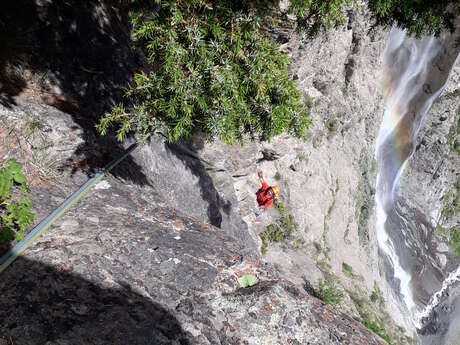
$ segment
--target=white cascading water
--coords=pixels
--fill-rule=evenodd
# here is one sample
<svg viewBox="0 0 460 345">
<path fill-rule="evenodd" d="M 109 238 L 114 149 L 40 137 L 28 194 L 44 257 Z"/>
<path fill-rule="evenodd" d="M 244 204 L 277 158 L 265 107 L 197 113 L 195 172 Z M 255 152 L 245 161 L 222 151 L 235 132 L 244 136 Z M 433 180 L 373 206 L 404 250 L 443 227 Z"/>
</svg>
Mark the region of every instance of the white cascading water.
<svg viewBox="0 0 460 345">
<path fill-rule="evenodd" d="M 433 309 L 433 308 L 437 306 L 441 300 L 441 298 L 447 289 L 453 284 L 460 281 L 460 265 L 455 271 L 451 272 L 447 278 L 443 282 L 441 289 L 434 294 L 425 308 L 421 312 L 416 315 L 416 325 L 420 325 L 422 319 L 429 316 Z"/>
<path fill-rule="evenodd" d="M 376 224 L 377 238 L 380 251 L 391 265 L 393 270 L 393 277 L 399 280 L 399 291 L 395 292 L 400 296 L 410 313 L 416 327 L 420 328 L 421 318 L 428 315 L 433 307 L 437 305 L 442 294 L 452 283 L 460 279 L 460 267 L 445 280 L 440 291 L 432 297 L 429 304 L 424 310 L 420 310 L 414 300 L 411 284 L 411 274 L 407 263 L 402 262 L 397 252 L 393 235 L 395 231 L 405 231 L 405 229 L 388 229 L 387 219 L 390 213 L 395 214 L 395 205 L 400 178 L 407 162 L 414 152 L 416 139 L 424 117 L 427 113 L 435 99 L 439 96 L 448 77 L 448 73 L 444 76 L 437 75 L 432 72 L 433 67 L 441 58 L 443 46 L 438 40 L 432 37 L 425 37 L 419 40 L 406 36 L 405 32 L 397 28 L 393 28 L 388 39 L 383 58 L 383 84 L 385 95 L 385 112 L 378 136 L 375 153 L 378 164 L 378 169 L 375 200 L 376 204 Z"/>
</svg>

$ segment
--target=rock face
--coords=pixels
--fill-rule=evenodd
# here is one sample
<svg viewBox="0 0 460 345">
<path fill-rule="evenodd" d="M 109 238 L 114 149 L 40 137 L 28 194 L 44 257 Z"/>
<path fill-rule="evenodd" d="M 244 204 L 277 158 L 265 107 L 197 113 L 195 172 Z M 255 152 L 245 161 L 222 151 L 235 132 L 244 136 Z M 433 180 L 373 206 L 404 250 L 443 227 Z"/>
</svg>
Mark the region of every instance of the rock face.
<svg viewBox="0 0 460 345">
<path fill-rule="evenodd" d="M 5 271 L 0 282 L 0 344 L 223 344 L 291 343 L 296 344 L 385 344 L 379 338 L 350 316 L 345 315 L 306 293 L 301 284 L 296 285 L 280 276 L 271 265 L 261 261 L 254 245 L 237 237 L 248 228 L 238 228 L 239 216 L 229 212 L 229 224 L 223 215 L 220 229 L 205 221 L 210 200 L 200 193 L 202 186 L 214 187 L 224 201 L 235 197 L 232 184 L 227 188 L 225 176 L 217 175 L 225 171 L 216 171 L 205 176 L 213 183 L 202 185 L 193 178 L 193 164 L 205 164 L 186 148 L 177 148 L 179 153 L 163 158 L 170 170 L 148 170 L 148 161 L 140 159 L 146 150 L 168 150 L 161 141 L 152 144 L 135 153 L 114 170 L 112 175 L 98 184 L 81 200 L 52 226 L 49 231 Z M 31 197 L 38 220 L 42 219 L 86 180 L 89 173 L 118 154 L 107 150 L 96 156 L 92 151 L 80 152 L 81 144 L 93 137 L 74 121 L 74 116 L 42 103 L 41 99 L 26 93 L 13 98 L 14 103 L 0 107 L 2 126 L 3 155 L 15 156 L 26 165 L 28 176 L 37 176 L 31 182 Z M 172 172 L 178 177 L 174 192 L 186 193 L 184 198 L 172 198 L 166 193 Z M 241 288 L 237 278 L 247 274 L 255 275 L 259 281 L 252 288 Z M 50 176 L 40 168 L 46 166 L 44 157 L 52 159 L 57 176 Z M 32 124 L 36 124 L 28 141 L 22 142 L 20 135 Z M 195 209 L 182 206 L 187 200 Z M 95 151 L 103 145 L 95 140 Z M 192 164 L 182 157 L 186 152 Z"/>
<path fill-rule="evenodd" d="M 373 252 L 370 230 L 362 238 L 370 247 L 361 246 L 356 217 L 367 199 L 355 198 L 355 187 L 371 195 L 370 177 L 361 178 L 371 164 L 372 139 L 363 146 L 361 137 L 369 131 L 372 138 L 378 126 L 374 118 L 381 113 L 372 101 L 362 104 L 350 103 L 357 97 L 359 78 L 366 80 L 365 92 L 378 92 L 374 81 L 380 51 L 384 44 L 384 35 L 362 39 L 374 52 L 371 56 L 352 48 L 353 34 L 350 30 L 335 31 L 314 41 L 304 41 L 294 35 L 284 48 L 293 56 L 292 71 L 302 87 L 316 99 L 313 111 L 315 122 L 311 140 L 305 143 L 284 136 L 267 145 L 249 144 L 243 148 L 193 143 L 187 147 L 166 145 L 159 139 L 140 149 L 113 171 L 113 176 L 126 182 L 129 187 L 122 186 L 118 180 L 109 181 L 110 188 L 102 184 L 88 200 L 93 204 L 81 203 L 80 214 L 70 213 L 41 241 L 38 247 L 31 251 L 10 270 L 4 288 L 11 292 L 2 302 L 2 310 L 9 315 L 1 329 L 6 337 L 11 335 L 19 344 L 31 342 L 36 336 L 58 343 L 62 333 L 70 344 L 87 330 L 102 331 L 95 319 L 108 327 L 94 338 L 103 339 L 108 334 L 116 344 L 117 335 L 130 330 L 134 321 L 147 314 L 155 321 L 165 314 L 166 324 L 159 330 L 146 321 L 141 322 L 139 335 L 145 335 L 150 326 L 157 339 L 176 333 L 199 343 L 245 343 L 256 343 L 263 338 L 267 344 L 296 338 L 299 343 L 350 343 L 371 342 L 375 337 L 352 319 L 344 316 L 301 291 L 304 278 L 313 282 L 329 273 L 341 276 L 343 261 L 351 265 L 365 296 L 372 288 L 376 266 L 367 264 L 368 251 Z M 81 102 L 77 103 L 55 94 L 51 100 L 36 90 L 37 84 L 32 76 L 32 83 L 26 82 L 18 95 L 3 99 L 1 113 L 6 124 L 3 139 L 10 139 L 10 124 L 18 125 L 18 134 L 32 122 L 39 124 L 32 143 L 14 144 L 3 154 L 13 154 L 26 163 L 39 152 L 54 163 L 50 169 L 38 169 L 31 163 L 29 171 L 38 174 L 31 197 L 39 220 L 54 208 L 93 172 L 119 153 L 120 146 L 109 139 L 98 139 L 86 110 L 93 101 L 77 94 L 86 81 L 84 77 L 64 92 Z M 283 200 L 300 229 L 285 247 L 269 246 L 266 260 L 276 265 L 274 269 L 260 262 L 260 230 L 280 216 L 272 208 L 258 225 L 254 221 L 257 164 L 262 167 L 269 182 L 280 172 Z M 43 275 L 34 272 L 54 272 L 48 286 L 57 288 L 52 297 L 70 293 L 69 302 L 61 298 L 57 304 L 48 299 L 48 290 L 38 290 L 43 305 L 51 303 L 52 314 L 45 308 L 37 309 L 37 322 L 33 316 L 19 323 L 27 304 L 12 313 L 13 302 L 22 300 L 27 287 Z M 355 65 L 361 63 L 372 76 L 369 81 L 357 71 L 348 77 L 346 93 L 342 72 L 349 54 L 357 54 Z M 249 290 L 239 290 L 235 279 L 244 272 L 254 273 L 260 284 Z M 142 305 L 138 316 L 124 312 L 129 306 L 118 297 Z M 179 303 L 183 296 L 191 295 L 192 311 L 179 312 Z M 352 317 L 359 318 L 359 314 L 348 296 L 343 307 Z M 56 316 L 61 331 L 43 332 Z M 93 86 L 98 85 L 99 74 L 87 72 L 87 81 Z M 188 233 L 203 239 L 182 238 L 180 222 Z M 126 314 L 126 321 L 111 325 L 103 320 L 116 319 Z M 47 141 L 47 149 L 34 145 L 42 135 Z M 78 288 L 81 284 L 85 303 L 77 304 Z M 157 214 L 155 210 L 178 214 L 174 219 Z M 105 85 L 102 94 L 111 90 L 117 95 L 118 86 Z M 59 287 L 62 280 L 71 280 L 74 287 Z M 324 75 L 328 64 L 334 65 L 333 75 Z M 107 296 L 107 302 L 95 302 L 98 295 Z M 119 300 L 120 309 L 103 309 L 118 305 L 113 300 Z M 185 215 L 194 217 L 193 226 L 189 224 Z M 126 339 L 137 343 L 136 333 Z M 57 176 L 46 176 L 49 171 L 58 171 Z M 76 328 L 68 332 L 63 330 L 74 324 Z M 23 288 L 14 285 L 27 280 Z M 94 71 L 90 62 L 84 68 Z M 94 29 L 102 34 L 98 22 Z M 225 282 L 223 290 L 215 284 Z M 55 149 L 63 146 L 67 149 L 61 152 Z M 155 241 L 163 243 L 161 251 Z M 346 288 L 355 289 L 350 281 Z M 349 107 L 350 112 L 338 112 Z M 351 116 L 357 110 L 361 116 Z M 80 319 L 71 319 L 80 313 Z"/>
<path fill-rule="evenodd" d="M 290 73 L 307 96 L 314 122 L 308 141 L 303 142 L 283 135 L 266 144 L 246 143 L 243 147 L 199 142 L 169 145 L 157 138 L 133 153 L 100 184 L 2 275 L 0 305 L 0 344 L 112 344 L 379 344 L 384 342 L 363 327 L 358 320 L 384 324 L 394 343 L 405 344 L 418 341 L 404 338 L 404 333 L 413 336 L 413 326 L 404 318 L 381 273 L 374 232 L 375 140 L 384 110 L 383 95 L 379 88 L 381 56 L 388 32 L 373 27 L 364 5 L 348 13 L 348 25 L 313 39 L 302 38 L 289 29 L 270 33 L 283 43 L 282 47 L 291 57 Z M 66 3 L 38 1 L 25 7 L 27 14 L 45 23 L 54 12 L 67 13 L 65 20 L 41 27 L 39 45 L 51 48 L 62 33 L 71 30 L 74 48 L 57 56 L 44 70 L 22 79 L 29 72 L 13 69 L 22 81 L 11 90 L 12 80 L 0 84 L 0 158 L 14 155 L 26 165 L 28 178 L 32 178 L 32 198 L 38 221 L 56 207 L 93 172 L 119 153 L 122 147 L 111 138 L 97 138 L 92 119 L 120 96 L 120 85 L 142 61 L 127 46 L 122 14 L 112 2 L 94 1 L 71 7 Z M 262 256 L 260 235 L 269 224 L 280 223 L 281 212 L 273 207 L 256 221 L 257 168 L 261 168 L 268 183 L 281 185 L 280 201 L 298 229 L 280 243 L 271 243 Z M 433 151 L 445 149 L 442 137 L 454 120 L 442 120 L 446 111 L 458 106 L 458 86 L 452 85 L 449 96 L 434 106 L 433 129 L 439 120 L 441 130 L 432 135 L 429 128 L 419 144 L 419 152 L 428 152 L 420 162 L 433 163 Z M 330 276 L 346 295 L 339 307 L 347 316 L 305 293 L 302 286 Z M 424 210 L 433 201 L 439 214 L 439 195 L 449 189 L 456 161 L 450 161 L 437 170 L 443 185 L 430 192 L 429 202 L 415 200 Z M 251 288 L 240 288 L 237 278 L 247 274 L 255 275 L 259 282 Z M 80 46 L 94 39 L 97 49 L 87 57 L 80 57 Z M 72 31 L 81 13 L 87 14 L 88 31 Z M 427 174 L 418 175 L 428 188 L 437 164 Z M 27 133 L 34 128 L 25 142 L 11 133 Z M 394 327 L 394 320 L 406 330 Z M 410 171 L 423 171 L 419 165 Z"/>
<path fill-rule="evenodd" d="M 222 167 L 212 165 L 200 158 L 196 152 L 196 148 L 178 144 L 167 143 L 160 139 L 153 139 L 150 143 L 133 153 L 134 163 L 138 165 L 146 176 L 152 188 L 166 200 L 168 204 L 176 208 L 185 214 L 197 217 L 202 221 L 220 228 L 235 238 L 242 246 L 243 252 L 257 255 L 257 249 L 255 243 L 249 235 L 247 224 L 240 218 L 239 207 L 231 177 L 227 174 L 220 174 L 226 170 Z"/>
<path fill-rule="evenodd" d="M 273 207 L 260 219 L 255 219 L 254 213 L 256 206 L 254 193 L 259 187 L 256 169 L 261 168 L 269 184 L 278 184 L 282 187 L 279 199 L 298 225 L 298 229 L 287 240 L 269 245 L 264 259 L 274 264 L 283 276 L 300 284 L 306 279 L 313 283 L 332 275 L 346 293 L 340 308 L 357 317 L 383 321 L 396 342 L 403 344 L 408 341 L 396 327 L 392 327 L 392 319 L 405 328 L 407 334 L 415 337 L 412 322 L 405 317 L 383 276 L 379 264 L 374 225 L 374 200 L 376 173 L 374 155 L 376 138 L 384 111 L 383 93 L 380 88 L 382 54 L 388 33 L 372 26 L 364 6 L 349 14 L 349 23 L 344 28 L 333 30 L 315 39 L 305 39 L 294 34 L 281 48 L 291 56 L 290 72 L 300 88 L 307 94 L 307 102 L 311 103 L 313 123 L 309 138 L 306 143 L 287 136 L 276 137 L 270 144 L 244 143 L 244 147 L 229 148 L 219 143 L 208 144 L 200 153 L 203 158 L 227 170 L 215 173 L 217 176 L 230 175 L 233 180 L 242 218 L 246 221 L 254 241 L 261 247 L 260 235 L 268 225 L 279 222 L 281 214 Z M 369 297 L 377 290 L 382 291 L 386 303 L 381 304 L 370 301 Z"/>
<path fill-rule="evenodd" d="M 375 167 L 374 154 L 376 137 L 384 110 L 383 94 L 378 84 L 381 79 L 381 58 L 388 33 L 371 27 L 364 7 L 350 14 L 347 28 L 328 32 L 326 36 L 308 41 L 294 35 L 282 47 L 292 58 L 290 70 L 299 87 L 310 96 L 314 123 L 309 140 L 304 143 L 289 137 L 279 137 L 267 144 L 246 143 L 243 148 L 229 149 L 219 144 L 207 145 L 201 153 L 204 158 L 224 167 L 233 178 L 242 216 L 247 223 L 254 239 L 261 248 L 260 235 L 268 225 L 279 222 L 281 214 L 273 209 L 256 222 L 253 212 L 256 206 L 253 193 L 259 186 L 256 171 L 261 168 L 270 184 L 281 184 L 281 201 L 298 224 L 298 231 L 279 244 L 270 244 L 264 259 L 274 264 L 283 276 L 299 283 L 305 278 L 313 282 L 322 277 L 333 275 L 338 279 L 350 298 L 345 298 L 341 307 L 354 315 L 364 318 L 374 313 L 376 320 L 382 316 L 395 342 L 404 343 L 408 342 L 391 324 L 391 318 L 405 329 L 406 334 L 417 338 L 412 321 L 387 284 L 377 252 L 374 220 Z M 458 133 L 458 85 L 458 61 L 443 95 L 434 105 L 418 138 L 416 155 L 410 160 L 408 169 L 401 182 L 408 222 L 419 222 L 422 241 L 418 243 L 421 252 L 425 251 L 425 243 L 430 242 L 427 249 L 433 253 L 433 266 L 442 267 L 434 278 L 423 269 L 419 270 L 425 290 L 430 292 L 422 298 L 426 304 L 430 296 L 440 288 L 440 283 L 458 264 L 458 259 L 446 253 L 447 245 L 433 231 L 448 200 L 451 209 L 456 197 L 458 174 L 458 154 L 454 152 Z M 362 309 L 362 302 L 376 290 L 376 286 L 383 291 L 385 306 L 368 303 L 374 311 Z M 459 226 L 458 211 L 441 224 L 446 227 Z M 424 214 L 429 215 L 430 221 L 424 224 Z M 414 290 L 421 288 L 414 283 Z"/>
<path fill-rule="evenodd" d="M 47 234 L 2 274 L 0 305 L 0 343 L 8 344 L 226 344 L 286 343 L 299 344 L 384 344 L 378 338 L 353 319 L 340 313 L 304 292 L 298 287 L 282 279 L 265 263 L 241 255 L 241 246 L 232 238 L 216 227 L 201 222 L 165 205 L 162 199 L 147 186 L 141 187 L 110 177 L 98 185 L 70 211 L 57 221 Z M 237 278 L 245 274 L 254 274 L 259 282 L 251 288 L 240 288 Z"/>
</svg>

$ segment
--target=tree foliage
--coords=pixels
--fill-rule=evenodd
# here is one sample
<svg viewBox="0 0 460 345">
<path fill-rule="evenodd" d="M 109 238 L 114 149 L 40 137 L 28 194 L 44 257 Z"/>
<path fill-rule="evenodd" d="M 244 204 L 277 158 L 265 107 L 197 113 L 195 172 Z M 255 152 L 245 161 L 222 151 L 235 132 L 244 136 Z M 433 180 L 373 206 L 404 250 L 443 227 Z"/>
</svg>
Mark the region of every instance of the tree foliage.
<svg viewBox="0 0 460 345">
<path fill-rule="evenodd" d="M 34 219 L 34 215 L 31 211 L 31 203 L 27 196 L 28 190 L 25 176 L 21 173 L 22 165 L 13 159 L 1 163 L 0 168 L 0 245 L 3 245 L 15 239 L 21 240 L 26 232 L 26 227 L 32 223 Z"/>
<path fill-rule="evenodd" d="M 390 26 L 396 25 L 407 30 L 410 34 L 414 34 L 418 36 L 425 34 L 433 34 L 437 35 L 444 29 L 452 30 L 455 16 L 460 13 L 460 2 L 456 0 L 369 0 L 368 3 L 369 8 L 378 25 Z M 291 0 L 289 11 L 297 17 L 298 28 L 306 31 L 312 35 L 317 34 L 322 29 L 337 25 L 343 24 L 346 19 L 346 10 L 356 5 L 356 1 L 352 0 L 332 0 L 328 1 L 318 0 Z"/>
<path fill-rule="evenodd" d="M 287 72 L 289 61 L 287 55 L 279 51 L 279 46 L 263 34 L 262 26 L 267 25 L 267 18 L 281 19 L 278 0 L 231 1 L 225 0 L 131 0 L 132 38 L 147 58 L 148 65 L 143 72 L 136 73 L 132 84 L 127 88 L 125 102 L 117 105 L 101 119 L 97 129 L 104 135 L 113 124 L 117 126 L 117 139 L 122 140 L 128 132 L 135 132 L 142 141 L 159 131 L 171 141 L 189 138 L 199 132 L 208 140 L 218 138 L 227 143 L 241 141 L 244 135 L 249 135 L 252 139 L 267 140 L 285 131 L 302 138 L 311 121 L 308 112 L 308 106 L 303 105 L 301 94 Z M 389 25 L 396 24 L 415 34 L 438 33 L 445 27 L 452 28 L 453 13 L 458 13 L 460 6 L 457 1 L 449 0 L 369 0 L 369 7 L 378 24 Z M 291 0 L 287 11 L 296 16 L 299 29 L 315 34 L 322 29 L 345 23 L 347 10 L 358 4 L 353 0 Z"/>
<path fill-rule="evenodd" d="M 453 30 L 453 23 L 455 16 L 460 14 L 460 2 L 457 0 L 369 0 L 369 6 L 376 19 L 378 24 L 389 25 L 395 24 L 402 28 L 406 28 L 409 33 L 419 36 L 432 34 L 439 35 L 443 29 Z"/>
<path fill-rule="evenodd" d="M 318 0 L 291 0 L 289 8 L 289 12 L 294 14 L 297 19 L 298 29 L 306 31 L 309 35 L 316 35 L 321 29 L 325 29 L 337 25 L 344 24 L 346 19 L 345 14 L 346 8 L 350 6 L 353 0 L 332 0 L 328 1 Z"/>
<path fill-rule="evenodd" d="M 280 52 L 278 45 L 263 35 L 259 18 L 255 9 L 243 2 L 191 0 L 187 1 L 169 1 L 158 1 L 158 7 L 150 11 L 142 10 L 132 14 L 133 39 L 143 50 L 151 67 L 150 71 L 137 73 L 126 94 L 130 106 L 118 105 L 100 121 L 99 128 L 103 134 L 113 122 L 119 125 L 118 136 L 120 140 L 130 131 L 136 131 L 140 138 L 144 139 L 158 130 L 171 141 L 189 138 L 196 133 L 202 133 L 208 141 L 217 138 L 227 143 L 240 142 L 246 133 L 253 139 L 267 140 L 285 131 L 302 138 L 311 121 L 306 108 L 301 105 L 301 93 L 287 75 L 288 56 Z"/>
</svg>

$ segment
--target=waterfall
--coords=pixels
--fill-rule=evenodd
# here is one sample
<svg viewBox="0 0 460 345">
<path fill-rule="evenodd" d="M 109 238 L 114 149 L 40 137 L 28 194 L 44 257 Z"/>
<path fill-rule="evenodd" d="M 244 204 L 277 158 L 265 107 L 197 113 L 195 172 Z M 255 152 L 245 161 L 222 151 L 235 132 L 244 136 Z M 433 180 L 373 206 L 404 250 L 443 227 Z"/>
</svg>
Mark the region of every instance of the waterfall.
<svg viewBox="0 0 460 345">
<path fill-rule="evenodd" d="M 378 165 L 375 200 L 376 204 L 376 228 L 379 253 L 385 261 L 390 272 L 385 271 L 398 282 L 395 292 L 409 311 L 415 326 L 419 328 L 421 318 L 429 314 L 431 309 L 438 303 L 441 295 L 450 284 L 460 278 L 460 268 L 445 281 L 440 291 L 432 297 L 428 306 L 422 311 L 414 299 L 411 284 L 411 263 L 408 257 L 413 254 L 403 253 L 411 250 L 403 228 L 395 228 L 395 222 L 387 222 L 400 216 L 397 211 L 399 181 L 406 165 L 415 150 L 416 139 L 424 118 L 434 101 L 442 91 L 455 60 L 441 41 L 432 37 L 424 37 L 420 40 L 407 36 L 405 32 L 397 28 L 392 28 L 383 55 L 383 87 L 385 95 L 385 111 L 377 139 L 375 155 Z M 442 69 L 448 65 L 448 69 Z"/>
<path fill-rule="evenodd" d="M 447 278 L 443 282 L 441 289 L 434 294 L 425 308 L 425 309 L 416 315 L 416 325 L 420 325 L 423 318 L 428 317 L 431 312 L 439 303 L 441 299 L 446 290 L 453 284 L 460 281 L 460 265 L 455 271 L 451 272 Z"/>
</svg>

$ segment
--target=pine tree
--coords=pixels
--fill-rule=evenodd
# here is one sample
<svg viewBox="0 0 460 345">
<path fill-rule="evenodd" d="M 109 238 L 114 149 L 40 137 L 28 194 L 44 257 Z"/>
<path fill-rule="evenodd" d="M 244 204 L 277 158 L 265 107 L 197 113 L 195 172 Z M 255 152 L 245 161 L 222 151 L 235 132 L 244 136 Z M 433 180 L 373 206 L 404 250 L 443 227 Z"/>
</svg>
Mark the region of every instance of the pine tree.
<svg viewBox="0 0 460 345">
<path fill-rule="evenodd" d="M 263 35 L 259 16 L 254 9 L 242 2 L 192 0 L 188 1 L 158 1 L 158 6 L 149 12 L 144 9 L 133 14 L 132 19 L 133 38 L 137 45 L 142 48 L 150 66 L 150 70 L 136 74 L 133 83 L 126 92 L 127 106 L 119 104 L 100 121 L 99 128 L 103 134 L 113 122 L 119 125 L 118 136 L 120 140 L 130 131 L 135 131 L 140 139 L 144 139 L 155 132 L 160 132 L 171 141 L 188 138 L 199 132 L 208 140 L 218 138 L 227 143 L 240 142 L 245 134 L 256 140 L 267 140 L 285 131 L 302 138 L 311 121 L 307 108 L 302 105 L 300 92 L 287 74 L 288 56 L 280 51 L 278 45 Z"/>
</svg>

